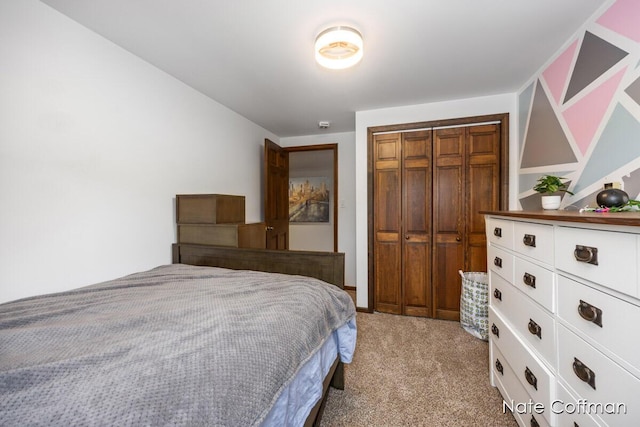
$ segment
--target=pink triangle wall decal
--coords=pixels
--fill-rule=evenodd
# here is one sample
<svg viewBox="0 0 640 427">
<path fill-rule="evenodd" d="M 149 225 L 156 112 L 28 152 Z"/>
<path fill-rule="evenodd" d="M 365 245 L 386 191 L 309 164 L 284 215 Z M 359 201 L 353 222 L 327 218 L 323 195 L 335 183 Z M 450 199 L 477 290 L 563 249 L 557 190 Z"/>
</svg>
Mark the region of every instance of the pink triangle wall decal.
<svg viewBox="0 0 640 427">
<path fill-rule="evenodd" d="M 570 70 L 578 43 L 577 39 L 542 73 L 544 79 L 557 105 L 560 102 L 563 91 L 566 85 Z"/>
<path fill-rule="evenodd" d="M 563 113 L 566 122 L 583 156 L 588 149 L 596 132 L 601 125 L 605 114 L 619 86 L 623 76 L 627 68 L 624 68 L 602 84 L 594 89 L 582 99 Z"/>
<path fill-rule="evenodd" d="M 618 0 L 595 22 L 614 31 L 636 42 L 640 42 L 640 10 L 640 2 L 637 0 Z"/>
</svg>

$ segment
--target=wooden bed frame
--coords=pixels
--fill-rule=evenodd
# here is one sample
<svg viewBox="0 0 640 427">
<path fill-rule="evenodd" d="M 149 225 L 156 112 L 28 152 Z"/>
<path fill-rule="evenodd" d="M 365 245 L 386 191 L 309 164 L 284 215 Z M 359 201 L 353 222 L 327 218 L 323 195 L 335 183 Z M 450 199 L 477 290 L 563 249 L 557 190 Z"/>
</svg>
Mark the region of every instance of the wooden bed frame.
<svg viewBox="0 0 640 427">
<path fill-rule="evenodd" d="M 260 271 L 298 275 L 314 277 L 344 289 L 344 253 L 330 252 L 296 251 L 287 251 L 260 249 L 251 249 L 191 244 L 172 244 L 172 262 L 192 265 L 218 267 L 231 269 Z M 337 357 L 323 383 L 323 397 L 312 409 L 304 425 L 309 426 L 317 426 L 320 422 L 328 393 L 329 386 L 344 390 L 344 365 Z"/>
<path fill-rule="evenodd" d="M 252 249 L 192 244 L 173 244 L 173 263 L 179 263 L 193 265 L 218 267 L 241 270 L 250 270 L 299 275 L 317 278 L 344 289 L 344 253 L 332 252 L 290 251 L 259 249 Z"/>
</svg>

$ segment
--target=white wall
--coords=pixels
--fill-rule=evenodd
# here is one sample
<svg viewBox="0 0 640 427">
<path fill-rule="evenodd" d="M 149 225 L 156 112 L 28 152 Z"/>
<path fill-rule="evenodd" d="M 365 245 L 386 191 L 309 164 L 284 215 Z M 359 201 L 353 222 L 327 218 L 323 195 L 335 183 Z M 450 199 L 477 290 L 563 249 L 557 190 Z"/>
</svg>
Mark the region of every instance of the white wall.
<svg viewBox="0 0 640 427">
<path fill-rule="evenodd" d="M 517 132 L 516 93 L 507 94 L 401 107 L 356 112 L 355 168 L 356 234 L 356 271 L 357 307 L 368 307 L 368 277 L 367 192 L 367 128 L 377 126 L 419 122 L 493 114 L 510 113 L 510 119 L 510 169 L 509 173 L 510 177 L 510 208 L 515 208 L 516 204 L 517 176 Z"/>
<path fill-rule="evenodd" d="M 221 193 L 246 195 L 247 222 L 262 221 L 261 160 L 265 136 L 277 142 L 277 137 L 36 0 L 1 0 L 0 5 L 0 195 L 2 202 L 0 213 L 0 301 L 64 290 L 105 280 L 170 262 L 170 244 L 175 241 L 174 196 L 186 193 Z"/>
<path fill-rule="evenodd" d="M 355 161 L 355 132 L 346 133 L 331 133 L 318 135 L 281 138 L 280 145 L 284 147 L 317 145 L 334 143 L 338 145 L 338 197 L 339 201 L 338 214 L 338 252 L 345 252 L 345 285 L 356 286 L 356 250 L 355 217 L 356 213 L 355 196 L 355 171 L 354 167 Z"/>
</svg>

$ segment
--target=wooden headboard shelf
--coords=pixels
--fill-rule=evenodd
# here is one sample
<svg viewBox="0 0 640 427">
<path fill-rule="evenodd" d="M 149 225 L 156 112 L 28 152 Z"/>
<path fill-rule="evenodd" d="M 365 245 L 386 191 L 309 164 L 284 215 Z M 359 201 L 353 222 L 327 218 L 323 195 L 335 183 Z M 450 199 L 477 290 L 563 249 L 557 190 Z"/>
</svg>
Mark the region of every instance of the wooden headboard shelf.
<svg viewBox="0 0 640 427">
<path fill-rule="evenodd" d="M 344 253 L 332 252 L 297 251 L 268 250 L 189 244 L 173 244 L 173 263 L 179 263 L 192 265 L 217 267 L 241 270 L 250 270 L 299 275 L 317 278 L 344 289 Z"/>
</svg>

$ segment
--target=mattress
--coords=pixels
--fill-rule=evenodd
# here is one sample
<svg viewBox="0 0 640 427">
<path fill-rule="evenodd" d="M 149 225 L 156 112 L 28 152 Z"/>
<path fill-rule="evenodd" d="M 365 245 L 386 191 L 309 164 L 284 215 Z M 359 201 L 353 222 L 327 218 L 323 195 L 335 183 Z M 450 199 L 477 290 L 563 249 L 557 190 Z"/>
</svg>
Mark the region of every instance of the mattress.
<svg viewBox="0 0 640 427">
<path fill-rule="evenodd" d="M 338 354 L 345 363 L 351 360 L 355 338 L 355 308 L 348 294 L 336 287 L 315 279 L 298 276 L 170 264 L 119 279 L 66 292 L 29 298 L 0 305 L 0 425 L 217 425 L 221 426 L 256 425 L 298 425 L 318 399 L 317 386 L 301 391 L 309 378 L 321 378 Z"/>
</svg>

